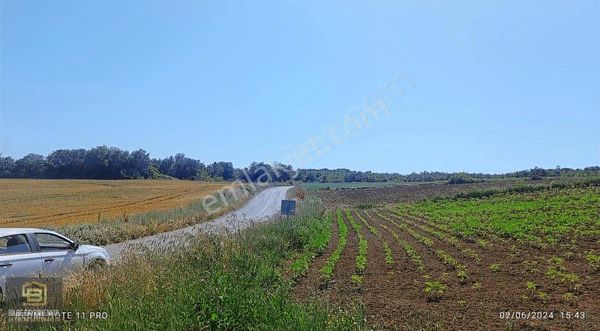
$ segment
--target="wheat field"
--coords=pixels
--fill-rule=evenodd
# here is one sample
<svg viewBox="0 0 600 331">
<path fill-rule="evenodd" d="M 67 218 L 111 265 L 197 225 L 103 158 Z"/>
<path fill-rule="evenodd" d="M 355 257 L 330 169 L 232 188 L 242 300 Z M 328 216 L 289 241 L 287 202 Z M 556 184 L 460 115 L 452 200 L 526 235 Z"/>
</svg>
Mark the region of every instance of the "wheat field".
<svg viewBox="0 0 600 331">
<path fill-rule="evenodd" d="M 162 210 L 186 206 L 192 202 L 197 201 L 227 185 L 227 183 L 202 182 L 171 180 L 64 180 L 0 179 L 0 226 L 22 226 L 62 225 L 80 223 L 89 223 L 104 219 L 125 218 L 129 215 L 154 210 Z"/>
</svg>

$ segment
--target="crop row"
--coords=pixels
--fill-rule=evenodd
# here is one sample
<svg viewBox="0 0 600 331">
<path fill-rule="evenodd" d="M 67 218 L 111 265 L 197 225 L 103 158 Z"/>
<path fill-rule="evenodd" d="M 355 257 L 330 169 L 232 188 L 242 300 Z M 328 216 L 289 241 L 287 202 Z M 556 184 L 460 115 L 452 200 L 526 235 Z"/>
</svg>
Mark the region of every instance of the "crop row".
<svg viewBox="0 0 600 331">
<path fill-rule="evenodd" d="M 367 261 L 367 241 L 364 236 L 362 232 L 362 227 L 360 223 L 356 222 L 350 211 L 346 209 L 346 215 L 352 227 L 356 233 L 359 239 L 358 249 L 358 253 L 356 257 L 356 271 L 358 276 L 362 275 L 366 267 Z M 359 284 L 362 279 L 359 277 L 353 277 Z"/>
<path fill-rule="evenodd" d="M 385 260 L 387 265 L 393 265 L 394 261 L 393 254 L 388 242 L 383 238 L 381 236 L 377 228 L 373 227 L 361 214 L 357 212 L 356 215 L 359 220 L 368 228 L 369 232 L 378 237 L 379 239 L 383 241 L 383 248 L 385 255 Z"/>
<path fill-rule="evenodd" d="M 404 222 L 409 224 L 421 230 L 422 231 L 430 234 L 437 238 L 442 240 L 453 246 L 466 255 L 479 262 L 480 258 L 478 254 L 472 249 L 463 246 L 459 239 L 454 236 L 448 234 L 434 229 L 428 226 L 414 222 L 404 219 Z M 399 218 L 399 213 L 393 210 L 390 210 L 395 218 Z"/>
<path fill-rule="evenodd" d="M 422 211 L 416 209 L 415 205 L 411 204 L 399 204 L 393 212 L 398 216 L 414 218 L 424 221 L 427 225 L 436 229 L 447 233 L 456 235 L 462 238 L 467 238 L 471 239 L 475 236 L 475 243 L 482 248 L 490 248 L 491 244 L 490 241 L 502 241 L 502 238 L 490 232 L 484 231 L 480 229 L 467 233 L 454 229 L 444 224 L 432 220 L 430 215 Z M 447 218 L 439 218 L 439 220 L 449 224 L 453 223 Z"/>
<path fill-rule="evenodd" d="M 335 266 L 339 260 L 343 251 L 345 248 L 347 241 L 348 234 L 348 230 L 343 218 L 341 211 L 337 209 L 338 238 L 339 237 L 337 246 L 335 250 L 332 254 L 327 260 L 321 271 L 324 280 L 329 280 L 333 274 L 333 270 L 335 269 Z"/>
<path fill-rule="evenodd" d="M 381 226 L 392 235 L 393 238 L 398 242 L 405 252 L 411 261 L 417 268 L 420 273 L 425 273 L 425 268 L 424 263 L 422 258 L 414 248 L 407 242 L 400 238 L 396 231 L 388 227 L 386 224 L 382 223 Z"/>
<path fill-rule="evenodd" d="M 361 213 L 356 213 L 357 218 L 362 222 L 373 235 L 379 236 L 379 233 L 377 229 L 368 223 L 366 219 L 359 214 Z"/>
<path fill-rule="evenodd" d="M 433 247 L 433 242 L 431 239 L 424 236 L 418 233 L 404 223 L 399 223 L 388 217 L 376 211 L 375 210 L 375 214 L 379 217 L 395 225 L 399 228 L 408 233 L 408 234 L 419 242 L 428 247 Z"/>
<path fill-rule="evenodd" d="M 453 270 L 457 270 L 457 276 L 463 284 L 466 280 L 467 276 L 466 267 L 462 264 L 457 261 L 457 260 L 441 249 L 434 250 L 433 246 L 433 241 L 429 238 L 423 236 L 415 231 L 404 222 L 402 223 L 395 222 L 394 220 L 379 213 L 375 212 L 379 217 L 385 219 L 391 223 L 395 225 L 406 232 L 412 237 L 418 241 L 422 243 L 431 251 L 435 253 L 437 258 L 445 265 L 449 267 Z"/>
<path fill-rule="evenodd" d="M 309 268 L 309 263 L 317 256 L 322 254 L 327 247 L 331 239 L 332 234 L 331 227 L 332 219 L 329 213 L 326 213 L 324 222 L 317 222 L 311 223 L 311 227 L 314 227 L 312 233 L 316 233 L 311 238 L 304 248 L 304 253 L 297 259 L 293 262 L 290 268 L 295 277 L 305 275 Z"/>
</svg>

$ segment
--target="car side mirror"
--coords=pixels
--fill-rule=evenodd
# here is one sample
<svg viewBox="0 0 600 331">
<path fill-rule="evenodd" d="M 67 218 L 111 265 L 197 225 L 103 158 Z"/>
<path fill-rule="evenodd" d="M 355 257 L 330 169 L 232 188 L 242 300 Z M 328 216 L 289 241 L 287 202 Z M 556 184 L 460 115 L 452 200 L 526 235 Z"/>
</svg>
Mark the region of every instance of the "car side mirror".
<svg viewBox="0 0 600 331">
<path fill-rule="evenodd" d="M 77 250 L 79 247 L 80 246 L 79 243 L 75 242 L 73 242 L 69 245 L 69 249 L 74 251 L 78 251 Z"/>
</svg>

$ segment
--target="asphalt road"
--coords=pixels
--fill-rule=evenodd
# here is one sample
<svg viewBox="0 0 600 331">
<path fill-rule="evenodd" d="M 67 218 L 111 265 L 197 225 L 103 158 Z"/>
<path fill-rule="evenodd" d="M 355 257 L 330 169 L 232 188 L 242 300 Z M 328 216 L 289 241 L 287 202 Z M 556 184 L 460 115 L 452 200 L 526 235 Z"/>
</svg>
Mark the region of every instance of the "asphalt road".
<svg viewBox="0 0 600 331">
<path fill-rule="evenodd" d="M 258 223 L 266 220 L 273 216 L 278 215 L 280 211 L 281 201 L 285 199 L 286 193 L 292 186 L 285 186 L 283 187 L 274 187 L 263 190 L 238 210 L 232 212 L 208 222 L 201 223 L 196 225 L 172 231 L 115 244 L 111 244 L 104 247 L 108 252 L 112 259 L 117 259 L 125 253 L 130 252 L 143 251 L 149 249 L 171 249 L 180 245 L 185 245 L 187 239 L 201 233 L 208 233 L 212 232 L 221 233 L 234 232 L 245 228 L 252 224 Z"/>
</svg>

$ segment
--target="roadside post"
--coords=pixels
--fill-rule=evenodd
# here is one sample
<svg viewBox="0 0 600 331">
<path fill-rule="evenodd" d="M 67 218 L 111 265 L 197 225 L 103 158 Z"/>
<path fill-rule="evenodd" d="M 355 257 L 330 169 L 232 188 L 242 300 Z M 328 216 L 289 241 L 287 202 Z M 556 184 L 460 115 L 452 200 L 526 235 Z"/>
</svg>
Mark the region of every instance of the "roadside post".
<svg viewBox="0 0 600 331">
<path fill-rule="evenodd" d="M 282 200 L 281 205 L 281 214 L 286 216 L 287 219 L 291 215 L 295 215 L 296 211 L 296 201 L 294 200 Z"/>
</svg>

